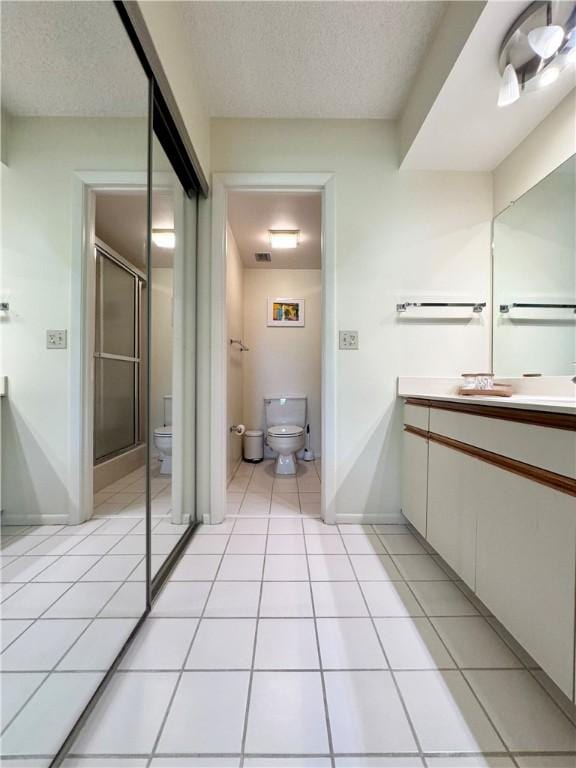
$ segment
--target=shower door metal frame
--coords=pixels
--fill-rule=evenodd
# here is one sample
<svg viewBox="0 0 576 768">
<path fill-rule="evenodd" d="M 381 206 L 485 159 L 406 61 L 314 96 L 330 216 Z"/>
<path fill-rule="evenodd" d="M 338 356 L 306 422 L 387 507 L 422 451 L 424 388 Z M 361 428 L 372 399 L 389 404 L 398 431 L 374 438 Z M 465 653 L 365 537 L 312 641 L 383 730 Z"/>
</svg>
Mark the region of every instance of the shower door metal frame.
<svg viewBox="0 0 576 768">
<path fill-rule="evenodd" d="M 123 361 L 133 363 L 135 368 L 134 383 L 134 441 L 129 445 L 98 458 L 94 454 L 94 466 L 118 456 L 143 444 L 142 435 L 143 431 L 142 426 L 141 400 L 143 376 L 142 371 L 142 288 L 147 285 L 147 276 L 119 254 L 113 253 L 109 247 L 97 238 L 95 238 L 96 259 L 101 258 L 106 258 L 128 273 L 134 280 L 135 285 L 134 296 L 134 349 L 135 355 L 133 357 L 102 352 L 103 326 L 103 289 L 102 280 L 100 280 L 100 292 L 97 300 L 100 305 L 100 327 L 98 335 L 100 351 L 96 349 L 96 342 L 93 355 L 94 359 Z M 94 426 L 93 439 L 96 435 L 96 426 Z M 98 273 L 98 264 L 95 269 Z"/>
</svg>

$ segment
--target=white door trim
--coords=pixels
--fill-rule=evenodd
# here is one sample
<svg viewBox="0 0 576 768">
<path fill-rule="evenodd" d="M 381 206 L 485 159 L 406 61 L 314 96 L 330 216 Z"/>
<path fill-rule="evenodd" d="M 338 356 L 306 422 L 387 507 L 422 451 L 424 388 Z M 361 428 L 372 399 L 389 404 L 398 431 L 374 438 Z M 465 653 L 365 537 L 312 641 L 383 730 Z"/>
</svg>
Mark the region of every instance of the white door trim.
<svg viewBox="0 0 576 768">
<path fill-rule="evenodd" d="M 228 173 L 212 175 L 211 303 L 211 361 L 210 468 L 210 522 L 219 523 L 224 519 L 226 512 L 226 475 L 227 427 L 226 411 L 227 393 L 226 369 L 228 351 L 226 305 L 226 230 L 228 193 L 233 190 L 263 190 L 276 191 L 319 190 L 322 195 L 322 420 L 321 453 L 322 457 L 321 514 L 326 523 L 335 523 L 336 465 L 336 335 L 335 230 L 335 179 L 332 173 Z"/>
</svg>

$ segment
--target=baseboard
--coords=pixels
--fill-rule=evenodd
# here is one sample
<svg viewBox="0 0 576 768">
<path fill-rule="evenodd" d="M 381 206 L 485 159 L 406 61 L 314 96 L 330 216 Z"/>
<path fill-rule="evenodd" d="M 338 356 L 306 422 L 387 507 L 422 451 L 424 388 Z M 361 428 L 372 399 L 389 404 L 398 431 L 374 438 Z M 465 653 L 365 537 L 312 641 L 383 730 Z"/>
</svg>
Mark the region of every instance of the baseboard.
<svg viewBox="0 0 576 768">
<path fill-rule="evenodd" d="M 69 519 L 67 514 L 48 515 L 37 514 L 19 515 L 12 515 L 4 513 L 2 516 L 2 526 L 15 525 L 64 525 L 68 524 Z"/>
<path fill-rule="evenodd" d="M 341 524 L 406 524 L 408 520 L 400 513 L 390 515 L 370 514 L 336 514 L 336 523 Z"/>
</svg>

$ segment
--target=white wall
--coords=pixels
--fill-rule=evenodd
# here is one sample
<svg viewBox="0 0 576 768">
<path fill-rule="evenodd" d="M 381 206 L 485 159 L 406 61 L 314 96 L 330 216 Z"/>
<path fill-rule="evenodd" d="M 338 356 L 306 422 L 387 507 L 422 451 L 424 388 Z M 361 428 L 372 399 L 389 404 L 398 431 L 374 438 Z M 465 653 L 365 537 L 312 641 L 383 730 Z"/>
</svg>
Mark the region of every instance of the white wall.
<svg viewBox="0 0 576 768">
<path fill-rule="evenodd" d="M 77 273 L 80 254 L 73 250 L 74 171 L 79 170 L 145 170 L 147 146 L 146 121 L 138 119 L 12 118 L 7 166 L 2 168 L 2 298 L 10 301 L 11 309 L 8 321 L 2 323 L 1 371 L 9 380 L 8 396 L 4 403 L 2 458 L 4 515 L 32 520 L 65 521 L 70 507 L 71 469 L 70 350 L 46 350 L 46 329 L 71 329 L 71 283 L 73 272 Z"/>
<path fill-rule="evenodd" d="M 246 269 L 244 273 L 244 318 L 245 340 L 250 349 L 246 356 L 244 367 L 244 416 L 247 427 L 265 429 L 263 399 L 270 395 L 293 394 L 305 394 L 308 399 L 308 420 L 311 428 L 312 450 L 320 456 L 321 443 L 321 270 Z M 305 326 L 292 328 L 280 327 L 267 327 L 267 297 L 284 297 L 303 298 L 305 302 Z"/>
<path fill-rule="evenodd" d="M 494 171 L 494 213 L 498 214 L 512 202 L 516 200 L 576 152 L 576 88 L 558 106 Z"/>
<path fill-rule="evenodd" d="M 369 516 L 380 518 L 396 516 L 400 508 L 400 452 L 401 438 L 400 407 L 396 397 L 397 375 L 449 376 L 489 366 L 490 332 L 490 311 L 470 322 L 400 322 L 394 308 L 399 295 L 439 293 L 490 301 L 490 223 L 492 212 L 492 179 L 490 173 L 398 172 L 398 140 L 394 124 L 385 121 L 311 120 L 250 120 L 218 119 L 212 121 L 211 162 L 213 172 L 323 171 L 336 173 L 336 283 L 337 323 L 340 329 L 359 330 L 360 350 L 338 352 L 336 370 L 337 516 Z"/>
<path fill-rule="evenodd" d="M 227 339 L 244 339 L 244 318 L 243 313 L 244 297 L 243 292 L 244 274 L 242 262 L 232 230 L 228 225 L 226 242 L 227 270 L 226 296 L 227 322 Z M 229 345 L 227 363 L 227 426 L 238 425 L 244 422 L 243 401 L 244 384 L 243 377 L 243 370 L 245 366 L 245 353 L 241 351 L 238 345 Z M 228 481 L 232 476 L 233 472 L 242 456 L 242 438 L 234 434 L 228 433 L 227 471 Z"/>
<path fill-rule="evenodd" d="M 173 339 L 173 268 L 152 268 L 152 318 L 151 341 L 151 423 L 152 429 L 164 425 L 163 404 L 163 395 L 172 395 Z"/>
</svg>

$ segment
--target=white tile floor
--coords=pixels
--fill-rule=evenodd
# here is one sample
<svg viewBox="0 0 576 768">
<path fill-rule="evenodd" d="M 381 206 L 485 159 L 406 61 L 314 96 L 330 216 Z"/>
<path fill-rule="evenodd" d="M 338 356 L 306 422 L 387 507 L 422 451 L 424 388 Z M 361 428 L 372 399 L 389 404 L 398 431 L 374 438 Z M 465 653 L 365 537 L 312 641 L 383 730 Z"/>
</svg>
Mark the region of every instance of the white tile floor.
<svg viewBox="0 0 576 768">
<path fill-rule="evenodd" d="M 308 462 L 299 462 L 297 476 L 275 476 L 274 471 L 274 461 L 266 460 L 258 464 L 240 463 L 228 487 L 227 502 L 227 517 L 243 516 L 247 515 L 256 518 L 274 515 L 285 517 L 296 516 L 305 516 L 320 517 L 320 478 L 321 466 L 320 461 Z M 289 529 L 281 532 L 289 533 Z"/>
<path fill-rule="evenodd" d="M 65 766 L 176 768 L 284 768 L 407 768 L 423 765 L 436 768 L 574 768 L 576 764 L 576 727 L 538 682 L 538 671 L 494 630 L 486 611 L 472 602 L 461 583 L 453 580 L 440 559 L 428 553 L 406 526 L 327 526 L 303 513 L 278 519 L 267 512 L 264 519 L 241 514 L 216 527 L 200 528 L 153 610 L 144 629 L 75 745 Z"/>
<path fill-rule="evenodd" d="M 576 768 L 575 710 L 546 692 L 540 671 L 495 623 L 441 562 L 405 525 L 325 526 L 319 519 L 320 464 L 301 465 L 297 478 L 274 478 L 270 461 L 259 465 L 241 465 L 229 488 L 229 518 L 221 525 L 199 529 L 64 765 L 68 768 L 342 768 Z M 43 768 L 111 662 L 136 619 L 143 578 L 143 523 L 138 478 L 101 497 L 95 519 L 76 531 L 59 527 L 23 529 L 4 539 L 2 553 L 4 698 L 2 703 L 3 731 L 4 766 Z M 165 508 L 166 488 L 155 487 L 161 499 L 153 525 L 155 568 L 175 541 Z"/>
<path fill-rule="evenodd" d="M 144 564 L 145 544 L 144 470 L 140 469 L 96 494 L 94 515 L 90 521 L 78 526 L 3 526 L 0 547 L 1 634 L 2 642 L 2 753 L 6 755 L 51 755 L 57 750 L 145 608 Z M 172 526 L 170 519 L 170 478 L 156 476 L 152 480 L 152 529 L 153 569 L 154 573 L 178 540 L 186 526 Z"/>
</svg>

